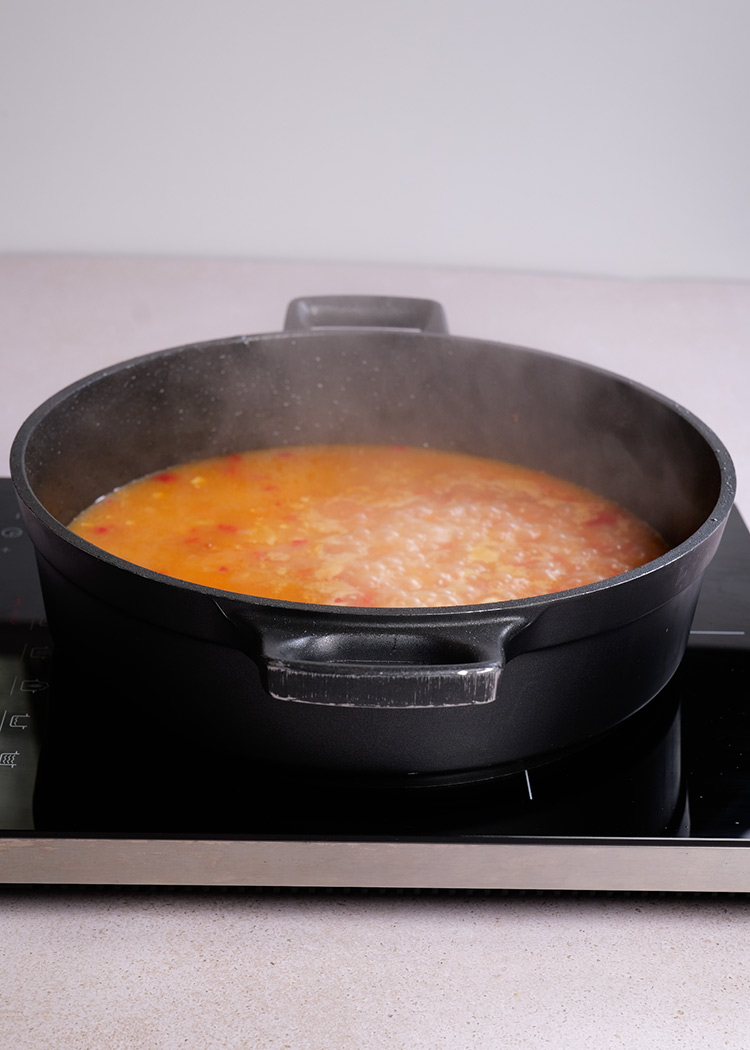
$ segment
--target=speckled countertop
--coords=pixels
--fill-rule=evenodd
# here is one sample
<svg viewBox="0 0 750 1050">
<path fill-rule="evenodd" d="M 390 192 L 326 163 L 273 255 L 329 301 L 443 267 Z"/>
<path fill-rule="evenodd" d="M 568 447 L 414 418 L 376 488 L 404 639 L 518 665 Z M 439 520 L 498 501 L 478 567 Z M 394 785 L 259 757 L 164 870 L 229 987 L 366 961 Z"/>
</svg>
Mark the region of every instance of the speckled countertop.
<svg viewBox="0 0 750 1050">
<path fill-rule="evenodd" d="M 538 1048 L 746 1048 L 750 1016 L 750 901 L 744 897 L 389 895 L 349 893 L 276 895 L 214 890 L 32 889 L 0 887 L 0 1046 L 31 1048 L 320 1048 Z M 750 383 L 750 284 L 713 282 L 640 282 L 442 269 L 167 259 L 7 257 L 0 259 L 0 349 L 4 375 L 0 441 L 5 462 L 13 435 L 29 411 L 62 386 L 106 364 L 156 349 L 235 333 L 279 330 L 288 300 L 302 294 L 355 293 L 425 296 L 443 302 L 452 333 L 534 346 L 589 361 L 639 380 L 682 403 L 717 431 L 736 460 L 739 508 L 747 515 L 750 469 L 747 393 Z"/>
</svg>

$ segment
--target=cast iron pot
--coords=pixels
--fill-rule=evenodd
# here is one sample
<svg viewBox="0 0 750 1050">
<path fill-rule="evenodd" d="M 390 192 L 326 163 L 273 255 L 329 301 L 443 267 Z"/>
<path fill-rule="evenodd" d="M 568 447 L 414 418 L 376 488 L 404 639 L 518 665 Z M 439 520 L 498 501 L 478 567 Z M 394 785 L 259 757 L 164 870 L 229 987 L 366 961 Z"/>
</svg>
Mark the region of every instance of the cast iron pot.
<svg viewBox="0 0 750 1050">
<path fill-rule="evenodd" d="M 175 746 L 196 748 L 196 756 L 231 751 L 260 762 L 339 774 L 478 776 L 536 765 L 607 732 L 649 702 L 670 679 L 683 655 L 704 571 L 717 548 L 734 497 L 735 477 L 728 451 L 704 424 L 672 401 L 622 377 L 543 352 L 449 335 L 441 306 L 425 300 L 359 297 L 295 299 L 281 333 L 235 337 L 172 349 L 121 363 L 81 380 L 45 402 L 23 425 L 12 448 L 12 475 L 37 556 L 52 634 L 62 657 L 101 679 L 102 705 L 117 704 L 124 726 L 160 719 L 173 728 Z M 135 478 L 189 459 L 259 447 L 332 442 L 425 445 L 509 460 L 558 474 L 616 501 L 652 524 L 672 545 L 668 554 L 619 577 L 561 593 L 493 604 L 429 609 L 358 609 L 265 600 L 183 582 L 125 563 L 72 534 L 65 525 L 100 495 Z"/>
</svg>

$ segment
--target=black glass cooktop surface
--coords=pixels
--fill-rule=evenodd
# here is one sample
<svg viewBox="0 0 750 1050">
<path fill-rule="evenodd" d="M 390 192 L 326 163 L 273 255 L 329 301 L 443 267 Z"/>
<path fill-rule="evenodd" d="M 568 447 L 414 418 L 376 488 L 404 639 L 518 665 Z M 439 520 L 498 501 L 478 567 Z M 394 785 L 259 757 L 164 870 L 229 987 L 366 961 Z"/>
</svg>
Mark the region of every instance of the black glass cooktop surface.
<svg viewBox="0 0 750 1050">
<path fill-rule="evenodd" d="M 0 882 L 320 886 L 750 892 L 750 535 L 737 509 L 732 512 L 718 553 L 706 575 L 687 653 L 675 677 L 656 699 L 607 736 L 567 757 L 532 769 L 464 781 L 456 777 L 416 777 L 386 781 L 301 776 L 293 771 L 259 767 L 180 738 L 140 704 L 108 703 L 117 690 L 99 661 L 78 653 L 72 670 L 55 651 L 47 629 L 31 544 L 24 532 L 9 480 L 0 479 Z"/>
</svg>

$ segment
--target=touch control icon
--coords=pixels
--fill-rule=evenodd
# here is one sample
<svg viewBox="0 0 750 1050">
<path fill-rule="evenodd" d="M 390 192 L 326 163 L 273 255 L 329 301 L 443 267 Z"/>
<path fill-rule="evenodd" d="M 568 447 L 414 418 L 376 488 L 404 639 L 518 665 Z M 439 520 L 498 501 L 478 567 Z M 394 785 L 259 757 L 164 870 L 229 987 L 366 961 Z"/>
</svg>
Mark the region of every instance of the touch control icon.
<svg viewBox="0 0 750 1050">
<path fill-rule="evenodd" d="M 45 690 L 49 687 L 49 682 L 38 678 L 24 679 L 19 679 L 17 676 L 13 681 L 9 693 L 12 697 L 18 690 L 22 693 L 38 693 Z"/>
<path fill-rule="evenodd" d="M 29 727 L 31 715 L 27 712 L 19 713 L 9 713 L 6 709 L 0 718 L 0 733 L 6 728 L 21 729 L 25 729 Z"/>
<path fill-rule="evenodd" d="M 26 679 L 21 681 L 20 686 L 21 692 L 37 692 L 48 688 L 49 683 L 39 679 Z"/>
</svg>

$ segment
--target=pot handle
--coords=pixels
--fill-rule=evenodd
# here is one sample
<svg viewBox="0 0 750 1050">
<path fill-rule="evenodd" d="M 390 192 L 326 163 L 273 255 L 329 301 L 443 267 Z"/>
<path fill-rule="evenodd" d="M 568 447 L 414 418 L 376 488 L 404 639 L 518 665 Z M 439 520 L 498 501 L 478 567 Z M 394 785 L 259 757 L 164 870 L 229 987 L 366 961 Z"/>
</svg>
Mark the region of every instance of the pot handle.
<svg viewBox="0 0 750 1050">
<path fill-rule="evenodd" d="M 284 331 L 308 331 L 318 328 L 355 327 L 404 329 L 430 333 L 448 334 L 447 320 L 442 305 L 432 300 L 403 297 L 352 295 L 337 296 L 322 296 L 297 298 L 290 302 L 285 318 Z"/>
<path fill-rule="evenodd" d="M 322 665 L 312 661 L 285 661 L 269 660 L 266 665 L 266 687 L 270 695 L 278 700 L 306 704 L 364 709 L 407 709 L 456 707 L 491 703 L 495 698 L 502 665 L 500 661 L 482 664 L 386 667 L 373 664 Z"/>
<path fill-rule="evenodd" d="M 507 617 L 478 627 L 430 625 L 428 630 L 403 623 L 395 625 L 320 622 L 315 626 L 290 623 L 281 626 L 261 621 L 252 612 L 220 603 L 221 611 L 240 629 L 241 643 L 258 667 L 266 690 L 276 700 L 322 706 L 407 709 L 466 706 L 493 703 L 506 660 L 505 649 L 507 642 L 528 624 L 526 620 Z"/>
</svg>

